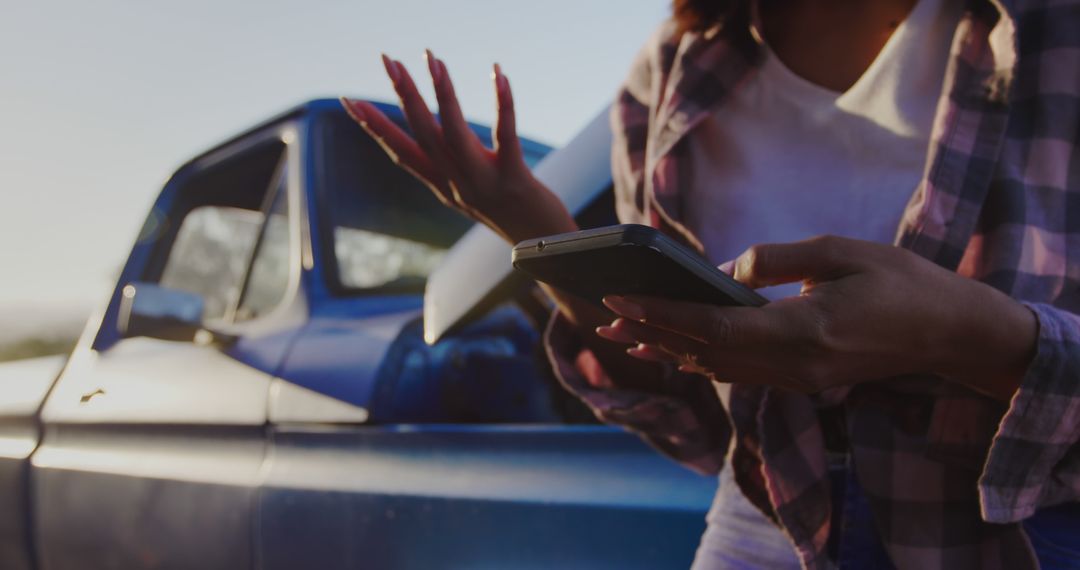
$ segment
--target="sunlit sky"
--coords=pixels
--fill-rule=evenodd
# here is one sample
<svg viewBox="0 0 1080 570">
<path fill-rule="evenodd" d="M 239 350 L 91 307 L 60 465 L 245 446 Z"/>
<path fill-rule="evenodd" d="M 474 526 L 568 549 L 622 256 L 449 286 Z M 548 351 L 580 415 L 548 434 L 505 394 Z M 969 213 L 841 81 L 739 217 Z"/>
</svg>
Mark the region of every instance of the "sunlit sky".
<svg viewBox="0 0 1080 570">
<path fill-rule="evenodd" d="M 487 123 L 494 117 L 489 65 L 499 61 L 515 89 L 519 132 L 558 146 L 607 103 L 641 43 L 667 12 L 669 0 L 550 0 L 527 2 L 513 0 L 267 1 L 191 0 L 172 2 L 124 0 L 19 2 L 4 0 L 0 26 L 0 271 L 0 326 L 9 307 L 83 311 L 104 299 L 153 198 L 173 169 L 187 158 L 238 131 L 308 98 L 347 94 L 394 101 L 378 57 L 383 50 L 418 72 L 423 71 L 422 49 L 429 47 L 448 63 L 468 118 Z"/>
</svg>

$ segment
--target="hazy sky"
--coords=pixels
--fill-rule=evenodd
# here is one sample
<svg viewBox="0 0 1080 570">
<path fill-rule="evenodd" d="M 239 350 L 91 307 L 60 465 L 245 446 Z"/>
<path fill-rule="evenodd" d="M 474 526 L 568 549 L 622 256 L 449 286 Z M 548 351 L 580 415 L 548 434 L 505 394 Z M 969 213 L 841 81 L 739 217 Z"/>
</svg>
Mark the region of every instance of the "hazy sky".
<svg viewBox="0 0 1080 570">
<path fill-rule="evenodd" d="M 418 71 L 423 71 L 422 50 L 428 46 L 447 63 L 469 118 L 490 123 L 494 112 L 489 75 L 491 62 L 501 63 L 515 90 L 519 132 L 553 144 L 563 143 L 608 101 L 639 46 L 665 14 L 670 0 L 515 0 L 263 1 L 45 0 L 30 2 L 0 0 L 0 205 L 0 327 L 6 307 L 85 307 L 103 300 L 155 195 L 172 170 L 186 159 L 230 135 L 308 98 L 347 94 L 394 101 L 378 57 L 382 50 Z"/>
</svg>

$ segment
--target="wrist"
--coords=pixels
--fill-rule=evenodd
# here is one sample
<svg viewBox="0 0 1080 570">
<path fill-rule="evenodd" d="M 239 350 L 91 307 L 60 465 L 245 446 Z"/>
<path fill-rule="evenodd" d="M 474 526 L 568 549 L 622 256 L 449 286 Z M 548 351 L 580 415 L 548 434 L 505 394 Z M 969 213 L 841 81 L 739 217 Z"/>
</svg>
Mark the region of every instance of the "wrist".
<svg viewBox="0 0 1080 570">
<path fill-rule="evenodd" d="M 980 392 L 1004 401 L 1009 401 L 1018 388 L 1035 353 L 1038 331 L 1037 319 L 1032 311 L 1018 301 L 991 287 L 980 282 L 967 280 L 974 288 L 967 297 L 963 318 L 957 319 L 961 323 L 954 334 L 953 354 L 945 355 L 938 370 L 947 377 Z"/>
<path fill-rule="evenodd" d="M 500 208 L 496 230 L 503 234 L 512 243 L 543 236 L 574 231 L 579 229 L 573 217 L 558 197 L 539 182 L 532 178 L 527 191 L 517 194 L 520 198 L 512 200 Z"/>
</svg>

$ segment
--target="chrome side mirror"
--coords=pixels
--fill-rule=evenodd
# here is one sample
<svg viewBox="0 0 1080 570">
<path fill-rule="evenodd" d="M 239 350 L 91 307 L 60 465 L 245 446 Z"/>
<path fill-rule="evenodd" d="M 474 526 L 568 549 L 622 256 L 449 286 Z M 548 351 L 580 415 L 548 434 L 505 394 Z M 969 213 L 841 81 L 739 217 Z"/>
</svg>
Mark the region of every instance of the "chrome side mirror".
<svg viewBox="0 0 1080 570">
<path fill-rule="evenodd" d="M 142 336 L 167 340 L 184 341 L 192 341 L 203 328 L 202 319 L 205 303 L 201 295 L 143 282 L 132 282 L 123 287 L 118 316 L 118 329 L 123 337 L 135 337 Z"/>
</svg>

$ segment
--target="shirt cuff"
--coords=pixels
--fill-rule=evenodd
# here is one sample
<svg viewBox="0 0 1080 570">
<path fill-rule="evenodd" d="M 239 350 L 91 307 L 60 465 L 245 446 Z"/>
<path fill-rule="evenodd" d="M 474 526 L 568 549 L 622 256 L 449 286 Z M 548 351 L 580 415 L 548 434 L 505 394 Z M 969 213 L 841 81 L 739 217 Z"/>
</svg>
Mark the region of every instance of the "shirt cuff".
<svg viewBox="0 0 1080 570">
<path fill-rule="evenodd" d="M 1031 515 L 1040 507 L 1080 499 L 1080 457 L 1066 458 L 1070 452 L 1075 455 L 1080 451 L 1076 446 L 1080 432 L 1080 317 L 1049 305 L 1024 303 L 1037 317 L 1039 329 L 1035 356 L 998 427 L 979 484 L 983 518 L 988 522 L 1003 523 L 1018 521 Z"/>
</svg>

